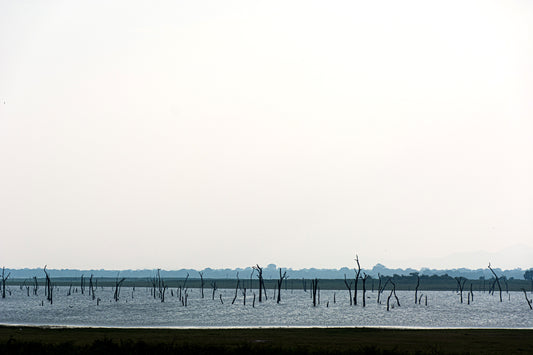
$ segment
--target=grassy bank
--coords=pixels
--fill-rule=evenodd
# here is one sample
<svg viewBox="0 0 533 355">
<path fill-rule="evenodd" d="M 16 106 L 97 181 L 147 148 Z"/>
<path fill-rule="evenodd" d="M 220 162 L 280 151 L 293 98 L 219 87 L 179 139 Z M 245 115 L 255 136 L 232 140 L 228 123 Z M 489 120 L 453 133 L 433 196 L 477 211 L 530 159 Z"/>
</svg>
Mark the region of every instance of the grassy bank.
<svg viewBox="0 0 533 355">
<path fill-rule="evenodd" d="M 141 353 L 220 354 L 246 353 L 257 354 L 271 353 L 286 354 L 334 353 L 389 354 L 528 354 L 533 353 L 533 330 L 419 330 L 330 328 L 326 329 L 313 328 L 249 329 L 135 329 L 78 328 L 76 329 L 2 326 L 0 330 L 0 353 L 18 353 L 22 354 L 53 353 L 88 354 L 106 353 L 121 354 Z"/>
</svg>

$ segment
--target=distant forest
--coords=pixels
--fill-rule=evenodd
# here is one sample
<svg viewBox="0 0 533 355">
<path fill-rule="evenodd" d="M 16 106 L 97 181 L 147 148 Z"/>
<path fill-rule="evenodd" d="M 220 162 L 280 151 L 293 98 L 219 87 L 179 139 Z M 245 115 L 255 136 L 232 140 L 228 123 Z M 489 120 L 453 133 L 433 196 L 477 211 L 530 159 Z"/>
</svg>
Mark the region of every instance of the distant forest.
<svg viewBox="0 0 533 355">
<path fill-rule="evenodd" d="M 371 269 L 361 268 L 361 274 L 365 273 L 372 278 L 377 278 L 381 275 L 389 277 L 418 275 L 423 276 L 438 276 L 463 277 L 470 280 L 489 279 L 493 276 L 491 271 L 487 268 L 473 270 L 464 268 L 442 270 L 423 268 L 419 270 L 410 268 L 404 269 L 390 269 L 381 264 L 377 264 Z M 246 279 L 254 272 L 251 266 L 246 268 L 226 269 L 216 269 L 206 268 L 202 270 L 189 269 L 171 270 L 161 270 L 160 273 L 162 278 L 184 278 L 188 276 L 192 278 L 198 278 L 201 271 L 205 279 L 235 279 L 238 272 L 239 278 Z M 108 270 L 48 269 L 49 273 L 56 278 L 78 278 L 82 275 L 107 278 L 114 278 L 118 276 L 128 278 L 149 278 L 153 276 L 157 268 L 152 269 L 132 270 Z M 298 270 L 282 267 L 290 279 L 310 279 L 314 278 L 325 279 L 344 279 L 344 277 L 353 278 L 355 268 L 327 269 L 307 268 Z M 5 267 L 5 272 L 11 274 L 11 279 L 23 279 L 44 276 L 42 268 L 9 269 Z M 499 276 L 509 279 L 528 280 L 533 269 L 525 270 L 519 268 L 510 270 L 503 270 L 492 265 L 494 270 Z M 263 276 L 265 280 L 279 278 L 279 267 L 274 264 L 270 264 L 263 268 Z"/>
</svg>

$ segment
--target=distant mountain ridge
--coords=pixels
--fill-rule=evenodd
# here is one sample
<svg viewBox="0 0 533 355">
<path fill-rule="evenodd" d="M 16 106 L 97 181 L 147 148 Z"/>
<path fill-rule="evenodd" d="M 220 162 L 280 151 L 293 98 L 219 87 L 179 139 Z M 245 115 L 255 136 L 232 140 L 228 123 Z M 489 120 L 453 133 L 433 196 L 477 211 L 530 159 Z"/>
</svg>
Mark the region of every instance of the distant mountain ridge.
<svg viewBox="0 0 533 355">
<path fill-rule="evenodd" d="M 422 275 L 448 275 L 454 277 L 464 277 L 468 279 L 491 278 L 492 274 L 489 269 L 471 269 L 463 268 L 442 270 L 425 268 L 419 270 L 411 268 L 402 269 L 398 268 L 392 269 L 378 263 L 371 269 L 361 269 L 361 275 L 365 273 L 376 278 L 380 275 L 386 276 L 401 275 L 408 275 L 414 273 Z M 188 275 L 192 278 L 199 278 L 199 272 L 203 272 L 203 277 L 207 279 L 235 279 L 238 273 L 240 279 L 250 278 L 253 272 L 252 267 L 231 269 L 216 269 L 206 268 L 202 270 L 189 269 L 169 270 L 160 270 L 161 277 L 168 278 L 184 278 Z M 46 269 L 52 277 L 77 277 L 94 275 L 94 277 L 104 277 L 149 278 L 155 275 L 158 269 L 126 270 L 109 270 L 101 269 L 97 270 L 61 269 Z M 282 267 L 283 271 L 287 271 L 288 277 L 294 279 L 309 278 L 330 279 L 343 279 L 345 274 L 347 278 L 355 278 L 354 268 L 326 269 L 307 268 L 303 269 L 295 269 Z M 11 273 L 10 278 L 22 279 L 36 277 L 44 277 L 43 268 L 5 269 L 6 274 Z M 524 279 L 524 274 L 527 269 L 518 268 L 510 270 L 502 270 L 494 267 L 495 272 L 500 276 L 517 279 Z M 279 277 L 279 268 L 274 264 L 269 264 L 263 268 L 263 275 L 265 279 L 275 279 Z"/>
</svg>

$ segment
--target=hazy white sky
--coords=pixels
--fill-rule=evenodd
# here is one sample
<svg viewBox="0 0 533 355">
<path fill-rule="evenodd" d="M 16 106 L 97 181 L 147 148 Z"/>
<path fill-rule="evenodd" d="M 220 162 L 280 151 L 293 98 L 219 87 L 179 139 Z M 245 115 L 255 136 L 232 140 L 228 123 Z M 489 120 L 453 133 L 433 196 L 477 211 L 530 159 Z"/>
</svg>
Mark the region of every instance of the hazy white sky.
<svg viewBox="0 0 533 355">
<path fill-rule="evenodd" d="M 9 267 L 131 268 L 240 267 L 271 263 L 294 268 L 352 266 L 356 251 L 364 268 L 379 262 L 390 267 L 485 267 L 490 260 L 496 268 L 533 267 L 533 1 L 326 1 L 0 1 L 0 264 Z"/>
</svg>

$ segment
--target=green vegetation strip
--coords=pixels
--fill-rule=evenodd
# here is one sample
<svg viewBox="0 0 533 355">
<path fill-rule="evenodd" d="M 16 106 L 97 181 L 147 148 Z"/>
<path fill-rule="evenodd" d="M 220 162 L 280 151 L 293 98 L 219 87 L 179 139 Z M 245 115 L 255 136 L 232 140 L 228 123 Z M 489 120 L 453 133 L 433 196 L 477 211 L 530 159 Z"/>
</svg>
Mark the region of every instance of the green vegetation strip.
<svg viewBox="0 0 533 355">
<path fill-rule="evenodd" d="M 119 328 L 52 328 L 0 326 L 0 353 L 55 353 L 66 352 L 75 354 L 104 353 L 153 353 L 164 352 L 185 354 L 190 353 L 265 353 L 308 354 L 312 353 L 409 354 L 533 354 L 533 330 L 467 329 L 409 330 L 365 328 L 313 328 L 205 329 L 159 329 Z"/>
</svg>

